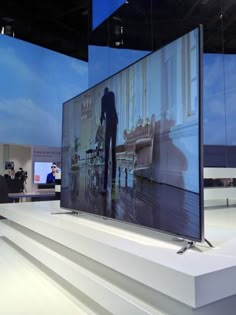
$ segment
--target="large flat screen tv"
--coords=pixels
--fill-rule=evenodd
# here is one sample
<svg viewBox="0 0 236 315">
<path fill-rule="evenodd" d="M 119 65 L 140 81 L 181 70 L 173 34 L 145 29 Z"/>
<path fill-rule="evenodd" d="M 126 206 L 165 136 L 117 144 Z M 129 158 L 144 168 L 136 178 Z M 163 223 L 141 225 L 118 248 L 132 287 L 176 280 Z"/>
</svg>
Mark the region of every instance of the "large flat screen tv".
<svg viewBox="0 0 236 315">
<path fill-rule="evenodd" d="M 143 226 L 190 240 L 203 241 L 202 172 L 201 94 L 201 61 L 202 51 L 201 28 L 197 28 L 167 45 L 63 104 L 62 161 L 61 207 L 72 210 L 115 219 Z"/>
</svg>

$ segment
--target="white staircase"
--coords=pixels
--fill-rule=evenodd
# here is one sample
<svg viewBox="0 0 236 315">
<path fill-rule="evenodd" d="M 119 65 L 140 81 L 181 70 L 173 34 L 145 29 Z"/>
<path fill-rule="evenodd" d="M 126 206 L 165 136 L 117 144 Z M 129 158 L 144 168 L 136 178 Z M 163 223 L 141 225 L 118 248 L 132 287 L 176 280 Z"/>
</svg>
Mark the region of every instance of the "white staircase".
<svg viewBox="0 0 236 315">
<path fill-rule="evenodd" d="M 182 244 L 173 242 L 172 237 L 163 235 L 149 230 L 143 230 L 131 225 L 121 225 L 115 221 L 105 222 L 100 218 L 83 215 L 73 215 L 59 207 L 59 201 L 40 202 L 0 205 L 0 214 L 8 219 L 0 220 L 0 241 L 1 257 L 5 257 L 9 263 L 9 274 L 14 275 L 16 267 L 10 263 L 15 260 L 19 261 L 17 272 L 20 276 L 21 266 L 25 270 L 34 270 L 34 276 L 43 278 L 48 287 L 52 288 L 49 294 L 43 294 L 26 281 L 26 296 L 30 290 L 34 298 L 26 298 L 27 304 L 19 302 L 20 313 L 14 314 L 29 314 L 28 309 L 31 304 L 31 315 L 37 313 L 51 315 L 96 314 L 138 315 L 151 314 L 192 315 L 190 314 L 205 315 L 209 305 L 217 305 L 215 315 L 222 314 L 225 304 L 220 307 L 218 301 L 231 297 L 231 304 L 236 306 L 235 294 L 236 290 L 232 278 L 236 273 L 236 258 L 223 255 L 217 255 L 217 250 L 212 252 L 207 246 L 201 246 L 199 251 L 190 250 L 183 255 L 175 254 Z M 53 296 L 55 290 L 55 296 L 59 296 L 56 304 L 47 310 L 48 296 Z M 4 315 L 4 305 L 11 302 L 7 299 L 5 304 L 0 303 L 0 315 Z M 39 305 L 33 301 L 41 298 L 41 304 L 44 308 L 41 313 Z M 4 272 L 0 263 L 0 279 L 4 279 Z M 14 285 L 10 276 L 9 285 Z M 15 300 L 14 295 L 17 291 L 10 296 Z M 8 252 L 14 252 L 13 256 Z M 220 282 L 220 286 L 214 285 Z"/>
</svg>

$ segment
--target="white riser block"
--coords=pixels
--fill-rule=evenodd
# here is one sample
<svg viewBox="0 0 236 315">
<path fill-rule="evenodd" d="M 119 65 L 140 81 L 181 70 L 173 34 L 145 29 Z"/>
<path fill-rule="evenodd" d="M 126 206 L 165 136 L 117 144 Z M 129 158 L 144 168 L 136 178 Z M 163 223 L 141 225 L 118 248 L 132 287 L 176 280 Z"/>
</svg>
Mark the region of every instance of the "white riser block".
<svg viewBox="0 0 236 315">
<path fill-rule="evenodd" d="M 104 280 L 96 275 L 72 262 L 60 255 L 40 244 L 32 240 L 9 227 L 9 229 L 4 231 L 7 238 L 36 259 L 59 275 L 64 279 L 87 295 L 97 303 L 101 305 L 109 312 L 115 315 L 125 314 L 134 315 L 143 315 L 147 314 L 160 315 L 164 313 L 156 309 L 131 295 L 127 292 L 125 292 L 112 284 Z"/>
<path fill-rule="evenodd" d="M 144 236 L 140 233 L 141 229 L 122 224 L 122 227 L 127 226 L 127 230 L 118 227 L 117 222 L 112 225 L 106 224 L 99 223 L 88 216 L 78 217 L 65 215 L 51 216 L 51 212 L 64 211 L 59 208 L 59 203 L 53 201 L 40 203 L 9 205 L 0 205 L 0 215 L 7 217 L 17 223 L 63 245 L 120 273 L 127 279 L 131 278 L 148 287 L 190 307 L 197 308 L 228 297 L 234 296 L 236 292 L 235 284 L 236 278 L 235 256 L 218 254 L 218 249 L 209 250 L 205 252 L 190 250 L 183 255 L 175 254 L 182 245 L 172 242 L 160 239 Z M 202 294 L 202 286 L 208 293 Z M 215 285 L 218 281 L 219 285 Z"/>
<path fill-rule="evenodd" d="M 95 313 L 89 312 L 78 306 L 78 304 L 72 299 L 58 286 L 48 277 L 41 272 L 29 261 L 10 245 L 4 239 L 0 238 L 0 249 L 1 253 L 0 258 L 0 310 L 0 315 L 20 315 L 40 315 L 44 314 L 61 315 L 67 314 L 74 315 L 98 315 Z M 0 227 L 2 228 L 0 220 Z"/>
</svg>

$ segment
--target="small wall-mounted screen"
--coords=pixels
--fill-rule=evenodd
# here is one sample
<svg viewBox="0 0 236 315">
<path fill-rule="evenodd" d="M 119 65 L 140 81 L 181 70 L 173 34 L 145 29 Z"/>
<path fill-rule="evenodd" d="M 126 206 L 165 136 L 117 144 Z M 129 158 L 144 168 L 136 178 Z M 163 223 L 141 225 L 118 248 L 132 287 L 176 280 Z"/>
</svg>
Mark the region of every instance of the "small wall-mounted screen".
<svg viewBox="0 0 236 315">
<path fill-rule="evenodd" d="M 14 162 L 12 161 L 5 161 L 5 170 L 10 169 L 14 169 Z"/>
</svg>

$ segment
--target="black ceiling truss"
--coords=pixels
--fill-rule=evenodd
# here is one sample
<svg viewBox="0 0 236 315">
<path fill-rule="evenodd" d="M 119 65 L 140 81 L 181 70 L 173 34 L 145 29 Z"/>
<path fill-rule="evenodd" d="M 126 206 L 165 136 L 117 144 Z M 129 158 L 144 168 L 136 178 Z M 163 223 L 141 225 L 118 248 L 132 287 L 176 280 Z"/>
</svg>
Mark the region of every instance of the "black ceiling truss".
<svg viewBox="0 0 236 315">
<path fill-rule="evenodd" d="M 88 61 L 88 44 L 114 47 L 119 49 L 124 48 L 143 50 L 155 50 L 197 26 L 202 23 L 204 31 L 204 52 L 215 52 L 236 53 L 236 0 L 230 0 L 133 0 L 129 0 L 106 21 L 92 32 L 91 6 L 92 0 L 69 0 L 60 2 L 53 0 L 44 1 L 40 0 L 8 0 L 0 2 L 0 27 L 9 31 L 9 35 L 14 32 L 15 37 L 82 60 Z"/>
</svg>

